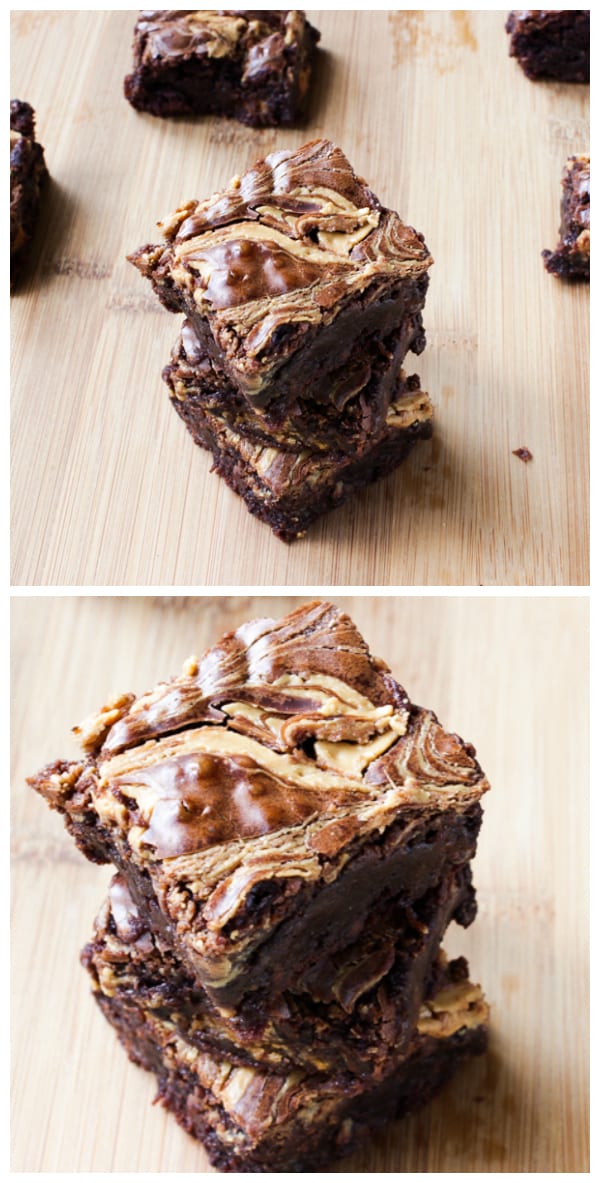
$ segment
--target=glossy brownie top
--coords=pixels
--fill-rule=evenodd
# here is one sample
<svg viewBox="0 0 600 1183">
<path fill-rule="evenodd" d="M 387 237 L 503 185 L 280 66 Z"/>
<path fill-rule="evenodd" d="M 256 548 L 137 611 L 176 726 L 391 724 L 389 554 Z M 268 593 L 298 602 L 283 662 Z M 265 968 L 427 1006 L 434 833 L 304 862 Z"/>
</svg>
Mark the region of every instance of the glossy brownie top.
<svg viewBox="0 0 600 1183">
<path fill-rule="evenodd" d="M 272 854 L 287 858 L 299 842 L 302 855 L 334 853 L 364 827 L 373 830 L 408 804 L 437 809 L 476 801 L 488 787 L 471 746 L 443 729 L 432 712 L 413 706 L 383 662 L 373 657 L 352 621 L 331 604 L 314 603 L 295 611 L 281 621 L 257 620 L 227 635 L 199 660 L 191 658 L 181 675 L 141 696 L 125 695 L 113 700 L 74 730 L 88 759 L 69 767 L 69 785 L 53 773 L 36 785 L 48 799 L 71 792 L 75 780 L 82 778 L 89 787 L 96 812 L 108 826 L 119 831 L 142 863 L 184 857 L 221 848 L 213 870 L 224 875 L 223 847 L 268 838 Z"/>
<path fill-rule="evenodd" d="M 274 69 L 282 59 L 286 47 L 301 43 L 309 30 L 316 41 L 319 35 L 309 24 L 302 10 L 251 11 L 245 10 L 142 10 L 137 20 L 134 33 L 134 48 L 136 65 L 152 63 L 161 60 L 174 62 L 195 57 L 216 59 L 245 57 L 244 80 L 250 79 L 254 73 L 264 69 L 267 63 Z"/>
<path fill-rule="evenodd" d="M 152 281 L 165 304 L 208 318 L 213 338 L 245 391 L 257 395 L 284 359 L 301 348 L 307 331 L 329 324 L 353 301 L 364 306 L 382 299 L 400 282 L 424 277 L 432 261 L 422 236 L 405 224 L 395 212 L 384 209 L 364 181 L 357 177 L 343 152 L 327 140 L 315 140 L 298 149 L 273 152 L 240 177 L 235 177 L 224 191 L 206 199 L 186 203 L 159 224 L 164 240 L 162 244 L 145 246 L 129 257 L 136 267 Z"/>
</svg>

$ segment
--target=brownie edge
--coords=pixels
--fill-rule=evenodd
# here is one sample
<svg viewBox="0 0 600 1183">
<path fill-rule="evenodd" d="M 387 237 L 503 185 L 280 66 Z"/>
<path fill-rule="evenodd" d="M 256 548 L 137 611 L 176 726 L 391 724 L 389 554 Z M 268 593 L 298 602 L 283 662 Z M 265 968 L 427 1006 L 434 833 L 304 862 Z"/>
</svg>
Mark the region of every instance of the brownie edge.
<svg viewBox="0 0 600 1183">
<path fill-rule="evenodd" d="M 10 263 L 11 287 L 20 279 L 28 257 L 38 215 L 41 189 L 48 175 L 42 146 L 35 141 L 35 113 L 30 104 L 19 100 L 11 100 L 10 107 Z"/>
<path fill-rule="evenodd" d="M 559 232 L 559 241 L 554 251 L 544 250 L 542 254 L 546 270 L 562 279 L 589 281 L 590 273 L 590 156 L 581 154 L 569 158 L 563 171 L 562 180 L 561 221 Z"/>
<path fill-rule="evenodd" d="M 565 82 L 590 83 L 590 10 L 517 10 L 510 12 L 505 26 L 510 38 L 509 55 L 516 58 L 524 73 L 530 80 L 547 79 Z"/>
</svg>

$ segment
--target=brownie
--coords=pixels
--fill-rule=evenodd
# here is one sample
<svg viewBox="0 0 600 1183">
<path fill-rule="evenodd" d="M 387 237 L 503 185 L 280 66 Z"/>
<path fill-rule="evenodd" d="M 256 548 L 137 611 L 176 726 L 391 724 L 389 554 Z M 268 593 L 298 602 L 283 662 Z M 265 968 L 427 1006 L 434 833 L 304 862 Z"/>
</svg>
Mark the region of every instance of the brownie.
<svg viewBox="0 0 600 1183">
<path fill-rule="evenodd" d="M 381 431 L 401 363 L 408 349 L 420 354 L 425 344 L 421 318 L 432 260 L 422 236 L 381 205 L 364 181 L 357 177 L 342 151 L 326 140 L 316 140 L 297 149 L 274 152 L 232 181 L 226 190 L 203 201 L 189 201 L 161 223 L 163 242 L 138 249 L 129 259 L 150 282 L 166 308 L 187 315 L 202 348 L 216 369 L 262 418 L 272 437 L 295 421 L 301 439 L 307 406 L 330 420 L 324 443 L 336 442 L 336 425 L 344 415 L 344 403 L 376 377 L 377 404 L 370 419 L 374 433 Z M 348 433 L 343 428 L 341 446 L 348 446 Z M 390 363 L 381 374 L 382 357 Z"/>
<path fill-rule="evenodd" d="M 51 807 L 60 811 L 79 848 L 95 862 L 113 862 L 123 873 L 144 922 L 165 939 L 217 1007 L 241 1007 L 246 996 L 274 996 L 318 974 L 332 956 L 353 946 L 388 914 L 393 925 L 399 907 L 409 906 L 474 856 L 481 819 L 480 797 L 489 787 L 471 745 L 443 729 L 432 711 L 414 705 L 382 661 L 373 657 L 353 622 L 333 605 L 317 602 L 298 609 L 279 622 L 259 619 L 228 634 L 199 660 L 190 658 L 182 674 L 139 697 L 129 694 L 114 698 L 75 731 L 84 753 L 79 761 L 51 763 L 29 781 Z"/>
<path fill-rule="evenodd" d="M 563 171 L 562 180 L 561 221 L 559 232 L 559 241 L 554 251 L 546 250 L 542 252 L 546 268 L 551 273 L 563 279 L 572 280 L 589 280 L 590 274 L 590 155 L 578 155 L 569 158 Z"/>
<path fill-rule="evenodd" d="M 159 116 L 196 115 L 214 114 L 233 117 L 245 124 L 257 127 L 293 124 L 305 109 L 314 58 L 320 35 L 300 10 L 246 11 L 183 11 L 142 11 L 135 25 L 133 47 L 134 69 L 124 80 L 124 95 L 135 108 Z"/>
<path fill-rule="evenodd" d="M 516 58 L 527 77 L 533 80 L 544 78 L 567 82 L 590 83 L 590 10 L 523 10 L 509 12 L 506 29 L 510 36 L 509 55 Z"/>
<path fill-rule="evenodd" d="M 244 501 L 249 511 L 270 526 L 277 537 L 289 543 L 304 533 L 315 520 L 341 505 L 359 489 L 391 473 L 406 457 L 418 441 L 431 437 L 433 412 L 428 395 L 420 390 L 418 377 L 414 375 L 407 379 L 402 370 L 398 376 L 393 400 L 388 407 L 383 430 L 372 436 L 365 434 L 363 446 L 350 453 L 344 450 L 316 451 L 306 447 L 279 446 L 262 434 L 259 415 L 257 427 L 248 427 L 243 412 L 237 414 L 231 403 L 220 399 L 220 389 L 211 364 L 192 333 L 182 334 L 173 352 L 171 364 L 163 371 L 173 405 L 188 428 L 195 442 L 213 454 L 213 468 Z"/>
<path fill-rule="evenodd" d="M 33 236 L 38 214 L 41 187 L 47 176 L 43 147 L 35 139 L 35 112 L 29 104 L 18 100 L 12 100 L 10 104 L 10 244 L 11 286 L 19 279 L 26 261 Z"/>
<path fill-rule="evenodd" d="M 469 866 L 451 874 L 411 908 L 397 908 L 395 933 L 390 934 L 390 916 L 369 931 L 343 958 L 333 956 L 301 990 L 295 985 L 267 1003 L 263 995 L 247 1000 L 245 1006 L 234 1012 L 217 1012 L 203 990 L 157 933 L 151 932 L 132 899 L 122 874 L 114 877 L 106 901 L 96 921 L 93 940 L 84 948 L 81 959 L 94 980 L 94 989 L 127 1002 L 136 999 L 195 1046 L 235 1063 L 261 1065 L 282 1073 L 298 1065 L 312 1071 L 345 1071 L 360 1077 L 381 1077 L 405 1054 L 424 997 L 428 997 L 438 978 L 438 953 L 441 940 L 452 918 L 465 927 L 475 918 L 476 905 Z"/>
<path fill-rule="evenodd" d="M 422 1006 L 407 1053 L 381 1080 L 366 1080 L 339 1073 L 309 1073 L 296 1068 L 284 1075 L 257 1067 L 235 1065 L 188 1042 L 139 995 L 125 999 L 120 992 L 96 990 L 95 997 L 106 1018 L 112 1024 L 131 1060 L 157 1076 L 159 1099 L 188 1133 L 202 1141 L 213 1165 L 222 1170 L 263 1173 L 275 1171 L 315 1171 L 355 1149 L 371 1133 L 389 1121 L 415 1111 L 431 1099 L 467 1059 L 486 1050 L 488 1009 L 480 989 L 461 975 L 467 964 L 451 962 L 442 978 L 439 992 Z"/>
</svg>

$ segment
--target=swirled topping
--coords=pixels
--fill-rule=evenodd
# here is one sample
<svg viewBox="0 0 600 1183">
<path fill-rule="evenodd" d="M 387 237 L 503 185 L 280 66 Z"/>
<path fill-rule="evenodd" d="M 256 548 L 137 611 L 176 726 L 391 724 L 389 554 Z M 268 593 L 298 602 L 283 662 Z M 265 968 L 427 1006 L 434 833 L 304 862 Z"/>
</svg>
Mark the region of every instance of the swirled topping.
<svg viewBox="0 0 600 1183">
<path fill-rule="evenodd" d="M 143 40 L 143 48 L 140 57 L 143 63 L 158 58 L 172 58 L 179 59 L 194 56 L 202 56 L 219 58 L 231 55 L 241 38 L 247 26 L 246 20 L 231 12 L 207 11 L 143 11 L 136 25 L 136 31 Z"/>
<path fill-rule="evenodd" d="M 413 719 L 413 726 L 398 741 L 390 752 L 369 769 L 365 777 L 371 782 L 383 784 L 387 781 L 413 787 L 418 791 L 420 785 L 443 787 L 449 783 L 468 785 L 472 780 L 477 764 L 473 747 L 463 742 L 459 737 L 445 731 L 431 711 L 420 711 Z"/>
<path fill-rule="evenodd" d="M 136 64 L 146 64 L 160 59 L 177 61 L 188 58 L 219 58 L 247 56 L 246 72 L 249 77 L 261 70 L 267 62 L 274 64 L 281 57 L 283 49 L 291 40 L 301 38 L 306 19 L 301 11 L 254 12 L 227 10 L 188 11 L 184 10 L 145 10 L 140 13 L 135 29 L 137 41 Z"/>
<path fill-rule="evenodd" d="M 171 308 L 180 295 L 182 306 L 207 319 L 216 344 L 227 357 L 237 382 L 248 395 L 256 394 L 308 329 L 330 324 L 349 302 L 360 298 L 362 309 L 397 295 L 401 284 L 424 277 L 432 261 L 422 236 L 381 205 L 363 181 L 357 177 L 343 152 L 327 140 L 316 140 L 298 149 L 273 152 L 242 176 L 234 178 L 226 190 L 207 199 L 186 203 L 159 224 L 165 244 L 143 247 L 129 259 L 154 285 Z M 404 302 L 398 302 L 397 320 L 404 314 Z"/>
<path fill-rule="evenodd" d="M 70 799 L 86 790 L 103 825 L 119 831 L 141 864 L 204 855 L 204 876 L 224 879 L 205 912 L 205 923 L 223 923 L 226 916 L 264 875 L 264 857 L 274 864 L 280 856 L 283 874 L 309 874 L 317 856 L 333 856 L 360 831 L 388 824 L 402 806 L 423 802 L 437 808 L 471 803 L 488 787 L 471 746 L 444 730 L 432 713 L 413 706 L 384 663 L 373 657 L 352 621 L 331 604 L 316 603 L 297 610 L 280 621 L 256 620 L 229 634 L 199 660 L 190 658 L 182 675 L 137 698 L 129 694 L 116 697 L 75 731 L 89 759 L 73 773 L 63 766 L 42 791 L 57 806 L 61 792 Z M 259 842 L 249 862 L 235 857 L 229 878 L 218 850 L 252 839 Z M 279 835 L 276 845 L 260 843 Z"/>
<path fill-rule="evenodd" d="M 340 468 L 339 453 L 334 453 L 329 463 L 322 457 L 315 466 L 315 449 L 305 447 L 299 451 L 293 451 L 257 442 L 231 427 L 224 421 L 216 419 L 212 428 L 217 432 L 223 447 L 232 449 L 245 463 L 249 469 L 248 480 L 254 473 L 262 489 L 265 485 L 276 497 L 310 486 L 318 490 L 327 484 L 333 472 L 340 481 L 344 478 L 344 470 Z M 390 405 L 384 422 L 386 431 L 404 431 L 419 424 L 429 422 L 433 416 L 433 408 L 428 394 L 420 389 L 411 391 L 404 389 L 405 374 L 401 371 L 394 400 Z"/>
<path fill-rule="evenodd" d="M 331 604 L 315 603 L 294 611 L 280 621 L 265 619 L 251 622 L 226 635 L 199 660 L 190 658 L 182 675 L 137 698 L 126 695 L 114 699 L 74 731 L 86 752 L 105 758 L 183 728 L 206 723 L 223 724 L 228 719 L 227 727 L 258 737 L 276 750 L 286 746 L 285 725 L 287 717 L 312 719 L 310 735 L 316 739 L 316 727 L 330 731 L 334 722 L 340 739 L 351 739 L 377 709 L 383 707 L 385 715 L 404 708 L 408 701 L 403 690 L 392 680 L 385 664 L 371 657 L 368 647 L 350 619 Z"/>
</svg>

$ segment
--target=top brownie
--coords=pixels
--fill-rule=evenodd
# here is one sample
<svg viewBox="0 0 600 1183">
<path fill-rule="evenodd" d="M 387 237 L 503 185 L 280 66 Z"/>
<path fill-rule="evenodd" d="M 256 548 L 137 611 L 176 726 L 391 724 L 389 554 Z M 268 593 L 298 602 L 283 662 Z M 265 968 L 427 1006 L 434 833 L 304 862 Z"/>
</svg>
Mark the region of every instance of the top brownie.
<svg viewBox="0 0 600 1183">
<path fill-rule="evenodd" d="M 397 923 L 397 907 L 415 900 L 473 857 L 481 816 L 480 797 L 489 787 L 471 746 L 443 729 L 432 712 L 413 705 L 383 662 L 374 658 L 351 620 L 332 605 L 316 603 L 296 610 L 279 622 L 259 619 L 227 635 L 199 661 L 191 658 L 182 675 L 139 697 L 122 695 L 76 729 L 85 756 L 78 762 L 55 761 L 29 780 L 52 807 L 61 811 L 80 849 L 95 862 L 112 861 L 124 874 L 136 904 L 155 932 L 161 933 L 218 1007 L 236 1006 L 247 992 L 274 994 L 308 973 L 318 974 L 320 960 L 353 945 L 375 924 Z"/>
<path fill-rule="evenodd" d="M 252 126 L 273 126 L 293 123 L 303 111 L 308 91 L 313 60 L 320 34 L 306 19 L 304 12 L 296 10 L 250 11 L 239 10 L 193 11 L 146 10 L 141 12 L 135 26 L 133 48 L 133 71 L 124 80 L 125 97 L 138 109 L 160 116 L 211 114 L 230 116 Z"/>
<path fill-rule="evenodd" d="M 506 30 L 510 35 L 509 55 L 516 58 L 527 77 L 533 80 L 546 78 L 567 82 L 590 82 L 590 10 L 516 10 L 510 12 L 506 24 Z"/>
<path fill-rule="evenodd" d="M 201 343 L 215 364 L 256 409 L 277 402 L 287 406 L 308 389 L 312 400 L 330 401 L 332 377 L 346 366 L 360 370 L 362 385 L 368 381 L 371 367 L 386 354 L 393 355 L 397 370 L 408 348 L 420 353 L 425 344 L 420 315 L 425 299 L 431 257 L 421 234 L 403 223 L 398 214 L 383 207 L 362 179 L 357 177 L 343 152 L 327 140 L 316 140 L 298 149 L 273 152 L 242 176 L 234 178 L 226 190 L 205 200 L 188 202 L 159 224 L 164 241 L 142 247 L 129 259 L 150 281 L 165 307 L 187 314 Z"/>
</svg>

